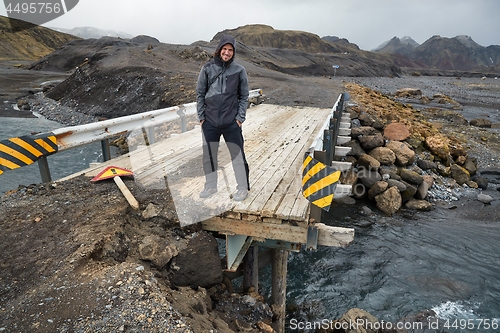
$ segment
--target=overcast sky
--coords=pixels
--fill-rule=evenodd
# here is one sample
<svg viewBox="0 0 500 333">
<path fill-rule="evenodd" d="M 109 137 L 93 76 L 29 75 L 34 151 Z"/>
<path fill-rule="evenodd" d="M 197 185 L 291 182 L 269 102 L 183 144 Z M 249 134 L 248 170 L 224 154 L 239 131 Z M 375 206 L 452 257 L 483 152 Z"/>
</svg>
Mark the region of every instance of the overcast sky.
<svg viewBox="0 0 500 333">
<path fill-rule="evenodd" d="M 259 0 L 246 1 L 238 0 L 139 0 L 80 0 L 76 7 L 64 15 L 44 25 L 46 26 L 64 28 L 88 26 L 125 32 L 135 36 L 141 34 L 153 36 L 162 42 L 176 44 L 188 44 L 200 40 L 210 41 L 217 32 L 249 24 L 266 24 L 281 30 L 299 30 L 314 33 L 321 37 L 329 35 L 344 38 L 358 45 L 361 49 L 370 50 L 395 36 L 400 37 L 409 36 L 421 44 L 434 35 L 445 37 L 454 37 L 458 35 L 467 35 L 482 46 L 500 45 L 500 0 L 421 0 L 417 1 L 389 0 Z M 6 15 L 5 7 L 0 4 L 0 14 Z"/>
</svg>

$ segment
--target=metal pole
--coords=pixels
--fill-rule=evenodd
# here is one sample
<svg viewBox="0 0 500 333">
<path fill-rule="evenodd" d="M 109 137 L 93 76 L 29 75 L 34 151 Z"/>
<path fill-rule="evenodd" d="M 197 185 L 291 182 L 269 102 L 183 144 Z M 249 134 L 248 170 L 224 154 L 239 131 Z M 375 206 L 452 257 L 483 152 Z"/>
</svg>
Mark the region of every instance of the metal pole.
<svg viewBox="0 0 500 333">
<path fill-rule="evenodd" d="M 111 156 L 109 143 L 109 139 L 103 139 L 105 140 L 101 140 L 101 145 L 103 156 L 103 161 L 107 161 L 111 159 Z"/>
<path fill-rule="evenodd" d="M 181 130 L 182 132 L 186 132 L 187 130 L 187 124 L 185 112 L 185 108 L 183 108 L 179 110 L 178 109 L 177 113 L 180 117 L 181 123 Z"/>
<path fill-rule="evenodd" d="M 51 182 L 52 181 L 49 167 L 48 162 L 46 156 L 43 156 L 38 159 L 38 164 L 41 177 L 43 183 Z"/>
</svg>

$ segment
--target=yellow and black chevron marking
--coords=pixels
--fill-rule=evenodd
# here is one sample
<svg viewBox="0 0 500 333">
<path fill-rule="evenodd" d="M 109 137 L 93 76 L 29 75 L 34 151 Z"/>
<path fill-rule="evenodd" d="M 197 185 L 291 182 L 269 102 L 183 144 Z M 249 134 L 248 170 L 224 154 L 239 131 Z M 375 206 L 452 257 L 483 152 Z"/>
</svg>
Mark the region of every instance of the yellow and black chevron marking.
<svg viewBox="0 0 500 333">
<path fill-rule="evenodd" d="M 5 171 L 15 169 L 23 166 L 32 164 L 40 158 L 44 156 L 48 156 L 57 152 L 58 150 L 57 141 L 55 135 L 52 133 L 43 133 L 45 134 L 23 136 L 0 141 L 0 175 Z"/>
<path fill-rule="evenodd" d="M 335 190 L 341 174 L 341 172 L 318 161 L 311 157 L 310 153 L 307 153 L 303 162 L 302 183 L 303 196 L 313 204 L 327 211 L 329 211 L 334 195 Z"/>
</svg>

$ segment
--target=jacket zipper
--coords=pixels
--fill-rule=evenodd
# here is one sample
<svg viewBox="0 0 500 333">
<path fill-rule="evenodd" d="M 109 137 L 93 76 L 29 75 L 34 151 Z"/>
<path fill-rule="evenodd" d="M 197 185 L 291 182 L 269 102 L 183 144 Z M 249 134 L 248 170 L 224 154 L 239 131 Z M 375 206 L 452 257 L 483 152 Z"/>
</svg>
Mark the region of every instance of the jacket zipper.
<svg viewBox="0 0 500 333">
<path fill-rule="evenodd" d="M 220 77 L 221 83 L 220 88 L 219 101 L 218 120 L 217 126 L 220 127 L 222 126 L 222 97 L 223 93 L 224 77 L 225 72 L 226 68 L 226 64 L 224 62 L 223 64 L 222 71 L 224 71 Z"/>
</svg>

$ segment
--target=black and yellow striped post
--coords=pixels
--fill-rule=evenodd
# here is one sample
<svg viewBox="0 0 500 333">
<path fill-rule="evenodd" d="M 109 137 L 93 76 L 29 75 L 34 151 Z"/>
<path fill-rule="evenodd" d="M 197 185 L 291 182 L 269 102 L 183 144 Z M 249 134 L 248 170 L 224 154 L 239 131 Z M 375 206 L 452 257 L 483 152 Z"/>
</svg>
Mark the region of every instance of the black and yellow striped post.
<svg viewBox="0 0 500 333">
<path fill-rule="evenodd" d="M 20 167 L 32 164 L 37 161 L 55 153 L 58 151 L 57 139 L 53 133 L 44 133 L 42 134 L 21 136 L 0 141 L 0 175 L 5 171 L 20 168 Z"/>
<path fill-rule="evenodd" d="M 341 171 L 327 165 L 313 158 L 310 152 L 305 154 L 302 171 L 302 192 L 305 198 L 314 205 L 328 212 L 334 197 L 334 193 L 341 175 Z"/>
</svg>

